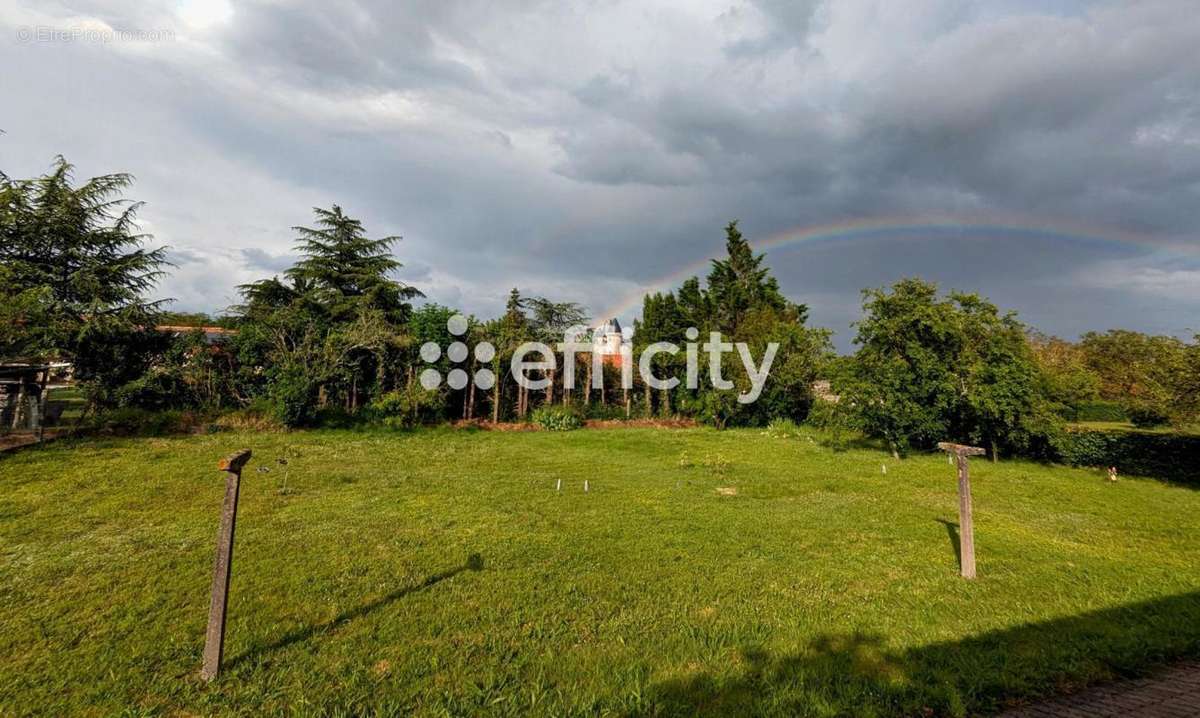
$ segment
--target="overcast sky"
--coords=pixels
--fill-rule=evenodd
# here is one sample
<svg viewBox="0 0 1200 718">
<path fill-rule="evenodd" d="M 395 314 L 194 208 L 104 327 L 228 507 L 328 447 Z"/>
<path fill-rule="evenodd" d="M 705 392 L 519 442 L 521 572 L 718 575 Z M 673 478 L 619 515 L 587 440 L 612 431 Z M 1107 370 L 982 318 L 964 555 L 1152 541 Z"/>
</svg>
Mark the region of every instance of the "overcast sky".
<svg viewBox="0 0 1200 718">
<path fill-rule="evenodd" d="M 607 311 L 655 280 L 721 251 L 724 223 L 736 217 L 750 240 L 765 240 L 791 228 L 872 220 L 908 224 L 939 218 L 1036 228 L 1074 227 L 1077 238 L 1050 231 L 897 231 L 781 245 L 767 256 L 786 294 L 811 306 L 814 322 L 837 330 L 839 347 L 848 348 L 863 289 L 919 274 L 950 288 L 979 291 L 1041 329 L 1066 336 L 1117 326 L 1184 336 L 1200 329 L 1200 17 L 1194 0 L 1128 2 L 889 0 L 720 0 L 548 2 L 122 0 L 116 1 L 0 0 L 0 169 L 18 178 L 43 173 L 58 153 L 77 165 L 80 177 L 125 170 L 138 179 L 130 196 L 145 201 L 142 223 L 178 266 L 160 288 L 182 310 L 219 310 L 235 301 L 234 285 L 278 273 L 292 262 L 293 225 L 309 223 L 312 207 L 339 203 L 374 235 L 400 234 L 401 277 L 437 301 L 482 315 L 497 313 L 510 287 Z"/>
</svg>

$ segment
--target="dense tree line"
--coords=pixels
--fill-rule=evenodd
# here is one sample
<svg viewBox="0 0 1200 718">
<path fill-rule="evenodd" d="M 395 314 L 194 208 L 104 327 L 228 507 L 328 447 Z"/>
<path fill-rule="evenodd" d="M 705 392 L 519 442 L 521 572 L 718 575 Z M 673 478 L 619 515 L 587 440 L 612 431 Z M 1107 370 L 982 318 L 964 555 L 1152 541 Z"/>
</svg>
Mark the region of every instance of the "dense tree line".
<svg viewBox="0 0 1200 718">
<path fill-rule="evenodd" d="M 502 315 L 488 319 L 468 317 L 465 336 L 452 336 L 446 323 L 457 311 L 431 302 L 413 306 L 422 293 L 396 279 L 398 236 L 372 239 L 362 224 L 338 206 L 316 208 L 312 226 L 295 226 L 298 261 L 282 274 L 240 286 L 241 301 L 222 317 L 174 314 L 146 296 L 169 267 L 163 249 L 149 248 L 135 221 L 139 204 L 123 199 L 131 177 L 113 174 L 75 184 L 71 166 L 60 157 L 47 175 L 26 181 L 0 175 L 0 355 L 4 360 L 53 358 L 70 362 L 93 410 L 253 410 L 291 427 L 357 420 L 404 426 L 460 419 L 501 421 L 571 417 L 691 416 L 720 427 L 792 419 L 856 428 L 886 441 L 897 454 L 948 439 L 976 442 L 998 453 L 1050 454 L 1064 421 L 1107 418 L 1145 424 L 1194 422 L 1200 412 L 1200 344 L 1120 330 L 1085 335 L 1077 343 L 1037 334 L 977 294 L 947 293 L 917 278 L 866 292 L 853 356 L 834 357 L 828 330 L 808 326 L 808 307 L 786 299 L 760 253 L 756 255 L 734 221 L 726 227 L 726 255 L 674 290 L 647 295 L 634 328 L 632 357 L 660 342 L 697 347 L 718 332 L 725 342 L 745 344 L 756 358 L 775 350 L 769 378 L 752 404 L 736 401 L 753 387 L 736 351 L 714 359 L 727 387 L 690 381 L 687 353 L 658 352 L 650 367 L 655 376 L 681 378 L 675 386 L 652 388 L 634 367 L 631 384 L 623 386 L 621 362 L 594 363 L 588 353 L 567 353 L 557 346 L 566 339 L 591 342 L 584 307 L 512 290 Z M 489 386 L 423 388 L 418 376 L 428 368 L 447 376 L 453 365 L 447 356 L 421 357 L 421 346 L 449 347 L 454 341 L 495 347 L 490 356 L 473 352 L 454 365 L 473 375 L 487 368 L 497 380 Z M 517 385 L 507 370 L 514 352 L 530 341 L 553 346 L 554 365 L 534 372 L 546 387 L 535 391 Z M 215 343 L 201 331 L 162 332 L 161 325 L 214 325 L 230 329 Z M 837 402 L 814 397 L 816 380 L 831 379 Z"/>
</svg>

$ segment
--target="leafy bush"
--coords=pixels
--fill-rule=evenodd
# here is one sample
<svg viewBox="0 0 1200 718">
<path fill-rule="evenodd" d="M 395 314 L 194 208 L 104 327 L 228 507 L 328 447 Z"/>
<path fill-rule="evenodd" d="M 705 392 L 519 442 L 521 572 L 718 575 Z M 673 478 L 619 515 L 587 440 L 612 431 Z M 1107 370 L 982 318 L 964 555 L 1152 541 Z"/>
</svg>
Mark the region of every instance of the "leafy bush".
<svg viewBox="0 0 1200 718">
<path fill-rule="evenodd" d="M 1065 463 L 1080 466 L 1118 467 L 1119 472 L 1200 484 L 1200 436 L 1172 434 L 1154 434 L 1130 431 L 1073 430 L 1063 433 L 1057 442 L 1058 458 Z"/>
<path fill-rule="evenodd" d="M 623 403 L 602 404 L 596 401 L 592 401 L 583 411 L 575 410 L 579 415 L 590 419 L 605 420 L 622 420 L 626 418 L 625 407 Z M 533 413 L 536 414 L 538 410 Z"/>
<path fill-rule="evenodd" d="M 1138 428 L 1150 428 L 1164 426 L 1170 423 L 1170 417 L 1160 408 L 1150 405 L 1138 405 L 1130 408 L 1128 411 L 1129 420 Z"/>
<path fill-rule="evenodd" d="M 842 401 L 836 402 L 818 398 L 814 402 L 805 423 L 828 433 L 829 442 L 835 451 L 841 451 L 845 449 L 849 434 L 859 428 L 857 417 L 850 403 Z"/>
<path fill-rule="evenodd" d="M 432 423 L 438 419 L 445 404 L 445 396 L 440 392 L 427 390 L 415 384 L 407 388 L 386 393 L 377 398 L 369 405 L 367 412 L 370 419 L 393 429 L 410 429 L 425 423 Z"/>
<path fill-rule="evenodd" d="M 114 402 L 118 407 L 159 411 L 170 409 L 189 408 L 197 405 L 192 390 L 176 372 L 152 371 L 119 387 L 114 393 Z"/>
<path fill-rule="evenodd" d="M 283 366 L 275 373 L 269 386 L 268 395 L 272 414 L 277 421 L 289 428 L 312 424 L 315 417 L 317 399 L 317 381 L 310 376 L 302 365 L 297 363 L 291 363 Z"/>
<path fill-rule="evenodd" d="M 828 430 L 841 429 L 845 430 L 857 428 L 855 420 L 856 416 L 851 407 L 845 402 L 835 402 L 822 399 L 816 399 L 804 423 L 816 428 Z"/>
<path fill-rule="evenodd" d="M 582 428 L 583 420 L 578 412 L 569 407 L 557 406 L 543 406 L 535 410 L 532 414 L 532 421 L 543 429 L 550 431 L 569 431 Z"/>
<path fill-rule="evenodd" d="M 743 405 L 738 404 L 735 396 L 732 392 L 716 391 L 705 391 L 695 397 L 679 402 L 685 413 L 689 413 L 693 415 L 702 423 L 724 430 L 738 415 L 739 410 Z"/>
<path fill-rule="evenodd" d="M 1083 402 L 1073 407 L 1068 407 L 1063 417 L 1071 421 L 1086 422 L 1126 422 L 1129 418 L 1123 405 L 1118 402 L 1098 400 Z"/>
</svg>

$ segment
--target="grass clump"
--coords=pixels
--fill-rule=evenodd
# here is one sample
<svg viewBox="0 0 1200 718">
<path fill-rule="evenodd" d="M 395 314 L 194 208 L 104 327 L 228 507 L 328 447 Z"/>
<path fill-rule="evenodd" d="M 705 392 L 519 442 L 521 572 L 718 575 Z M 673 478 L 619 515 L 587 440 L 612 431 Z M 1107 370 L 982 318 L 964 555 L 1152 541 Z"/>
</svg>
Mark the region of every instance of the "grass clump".
<svg viewBox="0 0 1200 718">
<path fill-rule="evenodd" d="M 532 412 L 531 419 L 534 424 L 547 431 L 571 431 L 582 428 L 584 423 L 580 414 L 569 407 L 555 405 L 553 406 L 542 406 Z"/>
</svg>

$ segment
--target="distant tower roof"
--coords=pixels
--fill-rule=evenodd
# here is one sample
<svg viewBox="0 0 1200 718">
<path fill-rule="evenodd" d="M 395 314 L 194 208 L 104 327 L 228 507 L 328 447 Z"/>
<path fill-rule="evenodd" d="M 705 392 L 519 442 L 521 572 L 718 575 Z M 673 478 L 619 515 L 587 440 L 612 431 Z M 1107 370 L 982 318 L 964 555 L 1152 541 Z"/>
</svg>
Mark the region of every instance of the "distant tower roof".
<svg viewBox="0 0 1200 718">
<path fill-rule="evenodd" d="M 609 319 L 598 327 L 598 332 L 602 334 L 619 334 L 623 331 L 618 320 L 614 317 Z"/>
</svg>

